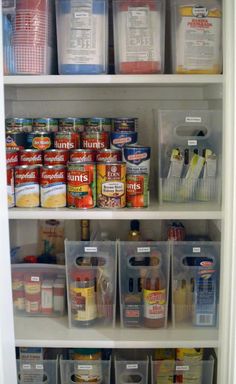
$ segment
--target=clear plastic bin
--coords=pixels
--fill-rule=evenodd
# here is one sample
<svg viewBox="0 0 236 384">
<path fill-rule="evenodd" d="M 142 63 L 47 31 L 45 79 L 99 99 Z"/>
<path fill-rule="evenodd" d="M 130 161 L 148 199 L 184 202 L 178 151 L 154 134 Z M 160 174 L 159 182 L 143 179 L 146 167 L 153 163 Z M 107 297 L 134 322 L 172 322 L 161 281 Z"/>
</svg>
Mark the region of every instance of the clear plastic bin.
<svg viewBox="0 0 236 384">
<path fill-rule="evenodd" d="M 65 309 L 65 291 L 66 287 L 65 276 L 65 267 L 61 266 L 45 264 L 12 264 L 12 280 L 13 302 L 14 310 L 15 314 L 25 316 L 42 316 L 49 317 L 53 316 L 56 317 L 63 316 Z"/>
<path fill-rule="evenodd" d="M 221 190 L 221 168 L 222 140 L 221 129 L 222 123 L 221 112 L 217 110 L 197 110 L 193 111 L 185 110 L 160 110 L 158 117 L 159 147 L 160 158 L 159 159 L 159 200 L 162 205 L 163 202 L 174 203 L 185 203 L 192 202 L 220 204 Z"/>
<path fill-rule="evenodd" d="M 60 367 L 61 383 L 66 384 L 72 384 L 76 382 L 93 383 L 106 384 L 110 384 L 111 362 L 110 360 L 84 361 L 86 360 L 66 360 L 60 359 Z"/>
<path fill-rule="evenodd" d="M 58 361 L 56 360 L 28 361 L 17 360 L 17 366 L 18 384 L 58 384 Z"/>
<path fill-rule="evenodd" d="M 55 12 L 53 2 L 48 0 L 17 0 L 16 5 L 15 12 L 10 15 L 4 15 L 3 23 L 4 49 L 4 73 L 7 75 L 45 75 L 53 73 L 55 65 L 54 55 L 55 57 Z"/>
<path fill-rule="evenodd" d="M 57 30 L 58 54 L 58 68 L 59 74 L 101 74 L 107 72 L 108 58 L 108 7 L 107 0 L 56 0 Z"/>
<path fill-rule="evenodd" d="M 165 242 L 120 242 L 119 272 L 120 284 L 120 301 L 121 323 L 122 327 L 135 327 L 164 328 L 167 326 L 168 307 L 169 283 L 170 249 L 169 244 Z"/>
<path fill-rule="evenodd" d="M 172 255 L 172 312 L 173 326 L 180 327 L 192 326 L 203 327 L 215 327 L 217 324 L 218 306 L 219 284 L 220 245 L 220 242 L 177 242 L 173 244 Z"/>
<path fill-rule="evenodd" d="M 68 307 L 69 327 L 114 326 L 115 322 L 116 296 L 116 257 L 117 249 L 116 242 L 109 241 L 103 242 L 93 241 L 95 242 L 78 242 L 65 240 L 67 281 Z"/>
<path fill-rule="evenodd" d="M 131 353 L 132 356 L 129 360 L 128 355 L 128 351 L 123 354 L 123 357 L 119 354 L 115 356 L 114 360 L 115 370 L 115 384 L 125 384 L 130 383 L 137 384 L 135 383 L 142 384 L 148 384 L 148 373 L 149 361 L 147 356 L 143 356 L 143 358 L 137 354 L 135 350 L 132 350 Z"/>
<path fill-rule="evenodd" d="M 114 0 L 113 7 L 115 60 L 115 72 L 121 74 L 148 74 L 163 73 L 164 69 L 165 23 L 165 0 Z"/>
<path fill-rule="evenodd" d="M 186 0 L 173 0 L 171 4 L 172 32 L 172 65 L 173 73 L 186 74 L 220 74 L 222 71 L 222 13 L 221 2 L 217 0 L 204 0 L 200 2 L 197 0 L 190 1 Z"/>
</svg>

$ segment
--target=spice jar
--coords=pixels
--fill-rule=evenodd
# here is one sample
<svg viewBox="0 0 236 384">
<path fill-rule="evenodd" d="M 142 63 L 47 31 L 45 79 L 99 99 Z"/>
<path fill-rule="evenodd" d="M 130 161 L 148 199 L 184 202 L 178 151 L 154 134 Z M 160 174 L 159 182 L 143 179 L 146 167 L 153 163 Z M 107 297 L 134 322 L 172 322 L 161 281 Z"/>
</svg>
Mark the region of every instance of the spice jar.
<svg viewBox="0 0 236 384">
<path fill-rule="evenodd" d="M 101 359 L 102 361 L 101 351 L 98 349 L 75 349 L 71 359 L 77 360 L 81 363 L 77 366 L 76 372 L 74 376 L 74 381 L 81 383 L 102 383 L 102 370 Z M 85 362 L 83 365 L 83 361 Z"/>
</svg>

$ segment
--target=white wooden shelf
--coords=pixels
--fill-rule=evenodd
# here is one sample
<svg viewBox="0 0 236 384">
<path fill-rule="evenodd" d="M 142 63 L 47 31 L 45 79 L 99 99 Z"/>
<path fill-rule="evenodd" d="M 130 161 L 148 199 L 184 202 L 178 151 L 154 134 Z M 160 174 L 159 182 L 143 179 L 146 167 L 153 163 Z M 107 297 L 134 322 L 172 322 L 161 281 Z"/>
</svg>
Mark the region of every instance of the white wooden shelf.
<svg viewBox="0 0 236 384">
<path fill-rule="evenodd" d="M 88 348 L 174 348 L 179 347 L 194 348 L 210 348 L 218 348 L 218 331 L 215 329 L 204 328 L 186 329 L 164 329 L 160 330 L 146 329 L 122 329 L 118 327 L 114 329 L 103 328 L 83 329 L 85 328 L 75 329 L 68 329 L 68 322 L 66 317 L 60 319 L 46 318 L 35 318 L 15 317 L 15 340 L 16 346 L 35 347 L 44 347 L 67 348 L 71 347 Z"/>
<path fill-rule="evenodd" d="M 183 75 L 166 74 L 162 75 L 58 75 L 36 76 L 4 76 L 4 84 L 8 86 L 42 87 L 49 86 L 68 86 L 89 85 L 93 86 L 100 85 L 120 86 L 129 85 L 135 86 L 136 85 L 147 85 L 151 86 L 164 85 L 169 86 L 190 85 L 188 86 L 196 85 L 201 86 L 205 84 L 223 84 L 223 75 Z"/>
</svg>

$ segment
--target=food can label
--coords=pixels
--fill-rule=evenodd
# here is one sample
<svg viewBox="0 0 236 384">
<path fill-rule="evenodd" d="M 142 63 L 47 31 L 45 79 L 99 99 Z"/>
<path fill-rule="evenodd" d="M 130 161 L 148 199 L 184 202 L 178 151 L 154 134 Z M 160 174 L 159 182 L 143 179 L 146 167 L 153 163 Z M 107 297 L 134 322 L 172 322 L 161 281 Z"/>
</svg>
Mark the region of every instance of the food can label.
<svg viewBox="0 0 236 384">
<path fill-rule="evenodd" d="M 67 149 L 65 150 L 75 149 L 79 147 L 79 134 L 75 132 L 59 132 L 55 134 L 54 145 L 55 148 L 58 149 Z"/>
<path fill-rule="evenodd" d="M 65 118 L 59 120 L 59 131 L 79 132 L 83 132 L 84 130 L 84 119 L 82 118 Z"/>
<path fill-rule="evenodd" d="M 114 119 L 113 120 L 113 129 L 116 131 L 135 131 L 137 127 L 137 123 L 138 119 L 136 118 L 116 118 Z"/>
<path fill-rule="evenodd" d="M 19 157 L 19 161 L 20 165 L 30 165 L 28 166 L 35 165 L 41 165 L 42 163 L 42 153 L 40 152 L 34 153 L 36 152 L 21 151 Z"/>
<path fill-rule="evenodd" d="M 126 203 L 126 169 L 125 164 L 121 163 L 115 163 L 111 164 L 107 163 L 101 163 L 97 165 L 97 190 L 98 206 L 104 208 L 121 208 L 125 207 Z"/>
<path fill-rule="evenodd" d="M 150 147 L 132 146 L 128 146 L 124 148 L 123 155 L 123 161 L 125 161 L 127 166 L 127 174 L 150 174 L 150 159 L 151 149 Z"/>
<path fill-rule="evenodd" d="M 114 162 L 121 161 L 121 151 L 119 150 L 105 150 L 103 151 L 98 151 L 96 158 L 96 161 L 99 162 L 107 162 L 105 161 Z"/>
<path fill-rule="evenodd" d="M 15 201 L 14 184 L 14 169 L 10 167 L 8 167 L 7 170 L 7 190 L 8 204 L 8 208 L 14 207 L 15 205 Z"/>
<path fill-rule="evenodd" d="M 6 162 L 7 166 L 11 166 L 14 167 L 18 165 L 19 161 L 19 154 L 18 150 L 7 150 L 6 153 Z"/>
<path fill-rule="evenodd" d="M 30 169 L 17 169 L 16 167 L 15 174 L 15 184 L 16 206 L 19 207 L 24 207 L 31 208 L 39 206 L 39 185 L 38 168 Z"/>
<path fill-rule="evenodd" d="M 52 165 L 50 166 L 59 165 L 66 165 L 67 161 L 68 161 L 69 153 L 66 149 L 65 151 L 55 150 L 49 151 L 51 150 L 44 152 L 44 165 Z"/>
<path fill-rule="evenodd" d="M 166 291 L 165 289 L 156 291 L 144 289 L 143 295 L 144 299 L 144 317 L 150 319 L 161 319 L 165 318 L 166 297 Z"/>
<path fill-rule="evenodd" d="M 67 202 L 69 207 L 74 208 L 91 208 L 95 207 L 96 203 L 96 164 L 81 164 L 81 166 L 68 166 L 67 179 Z"/>
<path fill-rule="evenodd" d="M 73 161 L 78 162 L 94 162 L 95 160 L 95 151 L 84 150 L 80 150 L 78 151 L 71 151 L 70 154 L 70 161 L 73 162 Z"/>
<path fill-rule="evenodd" d="M 97 150 L 109 148 L 109 137 L 107 132 L 103 132 L 89 133 L 85 132 L 82 136 L 82 148 L 85 149 L 90 149 Z"/>
<path fill-rule="evenodd" d="M 50 137 L 46 136 L 36 136 L 38 137 L 34 137 L 32 141 L 32 147 L 39 150 L 45 150 L 50 148 L 52 144 Z"/>
<path fill-rule="evenodd" d="M 96 298 L 95 290 L 95 286 L 92 286 L 87 288 L 71 287 L 70 291 L 71 297 L 72 315 L 75 321 L 89 321 L 94 319 L 97 317 Z"/>
<path fill-rule="evenodd" d="M 65 169 L 47 169 L 43 168 L 41 171 L 41 206 L 45 208 L 61 208 L 66 206 L 66 173 Z"/>
<path fill-rule="evenodd" d="M 111 148 L 116 149 L 122 149 L 125 145 L 132 144 L 136 144 L 137 142 L 137 132 L 111 132 Z"/>
<path fill-rule="evenodd" d="M 148 175 L 127 175 L 127 190 L 126 188 L 127 196 L 127 207 L 133 207 L 137 208 L 146 207 L 148 206 Z"/>
</svg>

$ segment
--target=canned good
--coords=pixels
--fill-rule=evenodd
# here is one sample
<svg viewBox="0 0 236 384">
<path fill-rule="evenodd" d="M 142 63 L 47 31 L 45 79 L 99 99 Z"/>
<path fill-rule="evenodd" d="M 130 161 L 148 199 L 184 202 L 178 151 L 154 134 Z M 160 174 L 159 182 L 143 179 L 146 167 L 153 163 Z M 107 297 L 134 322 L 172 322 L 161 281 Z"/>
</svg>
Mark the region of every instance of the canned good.
<svg viewBox="0 0 236 384">
<path fill-rule="evenodd" d="M 23 149 L 27 148 L 26 147 L 26 133 L 14 130 L 12 131 L 8 131 L 6 134 L 6 148 Z"/>
<path fill-rule="evenodd" d="M 123 154 L 123 161 L 125 161 L 127 166 L 127 174 L 150 174 L 150 161 L 151 149 L 152 148 L 139 145 L 128 145 L 124 147 Z"/>
<path fill-rule="evenodd" d="M 53 147 L 53 134 L 50 132 L 44 132 L 39 131 L 37 132 L 32 132 L 27 134 L 27 148 L 30 149 L 36 149 L 44 151 Z"/>
<path fill-rule="evenodd" d="M 130 131 L 124 132 L 114 131 L 116 132 L 111 132 L 111 148 L 114 149 L 122 149 L 125 145 L 130 144 L 136 144 L 137 142 L 138 136 L 137 132 Z"/>
<path fill-rule="evenodd" d="M 83 133 L 82 134 L 82 148 L 84 149 L 88 149 L 97 150 L 109 148 L 109 136 L 108 132 L 85 132 Z"/>
<path fill-rule="evenodd" d="M 91 118 L 86 118 L 85 121 L 85 131 L 88 132 L 110 132 L 112 127 L 112 119 L 110 118 L 104 118 L 95 117 Z"/>
<path fill-rule="evenodd" d="M 15 167 L 15 166 L 19 165 L 19 153 L 18 149 L 6 149 L 6 162 L 7 166 Z"/>
<path fill-rule="evenodd" d="M 103 208 L 124 208 L 126 205 L 126 164 L 122 162 L 116 162 L 112 163 L 97 163 L 97 203 L 98 207 Z"/>
<path fill-rule="evenodd" d="M 41 202 L 41 206 L 45 208 L 61 208 L 66 206 L 66 168 L 63 166 L 43 166 L 40 171 L 40 180 Z"/>
<path fill-rule="evenodd" d="M 78 149 L 76 150 L 71 150 L 70 153 L 70 161 L 73 162 L 85 162 L 83 163 L 90 162 L 95 162 L 96 158 L 96 153 L 94 150 L 86 149 Z"/>
<path fill-rule="evenodd" d="M 121 161 L 122 159 L 122 155 L 120 150 L 112 149 L 105 149 L 103 150 L 99 150 L 96 155 L 96 161 L 99 162 L 114 162 Z"/>
<path fill-rule="evenodd" d="M 39 166 L 16 166 L 15 169 L 15 188 L 16 206 L 18 207 L 31 208 L 39 206 Z"/>
<path fill-rule="evenodd" d="M 24 150 L 20 150 L 19 153 L 19 165 L 42 165 L 42 153 L 40 150 L 34 149 L 28 149 Z"/>
<path fill-rule="evenodd" d="M 59 131 L 63 131 L 78 132 L 83 132 L 84 130 L 84 119 L 82 118 L 77 118 L 69 117 L 67 118 L 63 118 L 59 119 Z"/>
<path fill-rule="evenodd" d="M 57 132 L 58 130 L 58 120 L 55 118 L 37 118 L 33 119 L 33 131 L 53 132 Z"/>
<path fill-rule="evenodd" d="M 79 148 L 80 144 L 80 138 L 79 133 L 75 132 L 65 131 L 59 131 L 61 132 L 56 132 L 54 135 L 54 145 L 55 149 L 65 149 L 69 150 L 71 149 L 75 149 Z"/>
<path fill-rule="evenodd" d="M 69 159 L 69 152 L 68 150 L 58 149 L 51 149 L 43 152 L 43 161 L 44 165 L 52 165 L 50 166 L 57 165 L 66 165 Z"/>
<path fill-rule="evenodd" d="M 147 174 L 144 174 L 140 175 L 127 175 L 126 194 L 127 192 L 127 207 L 136 208 L 141 208 L 148 207 L 149 201 L 148 181 L 148 176 Z"/>
<path fill-rule="evenodd" d="M 14 207 L 15 206 L 15 202 L 14 185 L 14 168 L 9 166 L 7 168 L 7 190 L 8 204 L 8 208 Z"/>
<path fill-rule="evenodd" d="M 136 130 L 138 126 L 138 118 L 127 118 L 124 117 L 120 118 L 113 118 L 112 121 L 112 127 L 114 131 L 136 131 Z"/>
<path fill-rule="evenodd" d="M 6 132 L 14 130 L 21 132 L 31 132 L 32 130 L 32 119 L 26 118 L 8 118 L 5 120 Z"/>
<path fill-rule="evenodd" d="M 96 206 L 96 164 L 90 163 L 68 163 L 67 172 L 67 201 L 68 207 L 73 208 L 92 208 Z"/>
</svg>

